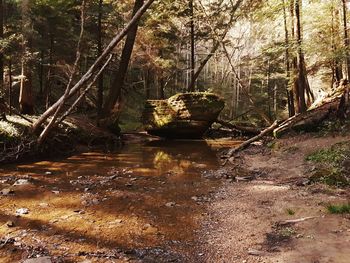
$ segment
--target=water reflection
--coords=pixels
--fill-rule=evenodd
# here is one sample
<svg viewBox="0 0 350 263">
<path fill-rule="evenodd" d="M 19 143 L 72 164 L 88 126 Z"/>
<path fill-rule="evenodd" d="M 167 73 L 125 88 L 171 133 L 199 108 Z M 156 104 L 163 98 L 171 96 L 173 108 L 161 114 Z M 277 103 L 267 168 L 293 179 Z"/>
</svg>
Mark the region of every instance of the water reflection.
<svg viewBox="0 0 350 263">
<path fill-rule="evenodd" d="M 203 178 L 200 173 L 205 169 L 215 169 L 218 165 L 215 151 L 204 141 L 156 141 L 143 144 L 130 144 L 113 153 L 95 152 L 84 153 L 60 160 L 38 162 L 1 167 L 0 172 L 1 188 L 10 187 L 17 178 L 28 178 L 32 184 L 16 188 L 13 196 L 1 197 L 0 208 L 0 222 L 4 223 L 12 217 L 12 212 L 17 208 L 22 207 L 29 208 L 30 214 L 24 219 L 15 219 L 16 229 L 10 231 L 33 230 L 28 237 L 34 236 L 46 244 L 48 249 L 61 242 L 73 253 L 81 251 L 96 251 L 96 247 L 108 249 L 112 247 L 131 248 L 139 248 L 161 246 L 173 240 L 184 242 L 191 242 L 195 239 L 194 230 L 198 228 L 205 207 L 197 203 L 193 197 L 206 195 L 218 187 L 219 181 Z M 0 238 L 8 234 L 9 228 L 0 228 Z M 59 233 L 54 242 L 52 232 Z M 53 248 L 59 254 L 65 254 L 58 248 Z M 85 211 L 81 215 L 75 211 Z M 25 241 L 31 244 L 32 238 Z"/>
</svg>

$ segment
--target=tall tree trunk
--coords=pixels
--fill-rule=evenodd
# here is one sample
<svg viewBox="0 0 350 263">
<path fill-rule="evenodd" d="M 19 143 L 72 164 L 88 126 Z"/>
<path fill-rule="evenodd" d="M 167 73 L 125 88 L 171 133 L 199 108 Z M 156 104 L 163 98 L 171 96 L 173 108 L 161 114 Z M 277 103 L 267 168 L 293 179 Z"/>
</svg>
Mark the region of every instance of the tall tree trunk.
<svg viewBox="0 0 350 263">
<path fill-rule="evenodd" d="M 333 58 L 332 73 L 333 80 L 332 84 L 332 88 L 334 83 L 335 82 L 337 86 L 343 78 L 342 63 L 342 62 L 337 55 L 337 53 L 339 48 L 337 45 L 337 41 L 339 37 L 339 27 L 340 17 L 339 10 L 336 5 L 335 6 L 334 0 L 332 0 L 332 5 L 331 14 L 332 18 L 331 27 L 331 42 L 334 59 Z"/>
<path fill-rule="evenodd" d="M 113 84 L 110 89 L 108 98 L 105 104 L 104 109 L 106 116 L 112 113 L 118 113 L 120 109 L 119 110 L 120 105 L 121 93 L 125 80 L 127 71 L 131 57 L 136 37 L 138 28 L 138 22 L 133 25 L 133 26 L 129 32 L 128 32 L 126 40 L 123 49 L 119 65 L 119 68 L 114 79 Z M 143 6 L 144 0 L 135 0 L 132 16 L 134 16 L 139 9 Z"/>
<path fill-rule="evenodd" d="M 188 92 L 192 92 L 195 91 L 195 86 L 196 80 L 194 79 L 195 67 L 195 38 L 194 19 L 194 13 L 193 0 L 189 0 L 190 21 L 190 38 L 191 42 L 190 47 L 190 79 L 191 85 L 188 86 Z"/>
<path fill-rule="evenodd" d="M 103 6 L 103 0 L 99 0 L 98 11 L 98 23 L 97 34 L 98 55 L 99 57 L 102 53 L 103 49 L 102 42 L 102 26 Z M 98 88 L 97 105 L 97 112 L 98 118 L 97 122 L 98 124 L 101 117 L 102 117 L 103 97 L 103 92 L 104 94 L 103 88 L 104 84 L 103 77 L 103 72 L 102 72 L 98 80 L 98 85 L 97 90 Z"/>
<path fill-rule="evenodd" d="M 3 92 L 4 90 L 4 76 L 3 78 L 4 72 L 4 54 L 2 50 L 0 53 L 0 92 Z M 4 20 L 4 11 L 3 0 L 0 0 L 0 41 L 3 41 L 4 35 L 4 24 L 3 26 Z"/>
<path fill-rule="evenodd" d="M 292 22 L 295 22 L 295 25 L 293 25 L 293 37 L 295 38 L 297 46 L 297 56 L 293 60 L 293 79 L 294 93 L 295 105 L 296 113 L 301 113 L 306 112 L 307 106 L 305 98 L 305 94 L 308 94 L 308 98 L 310 105 L 314 98 L 310 88 L 307 76 L 305 61 L 303 52 L 302 47 L 302 35 L 301 12 L 301 0 L 295 0 L 294 3 L 291 0 L 291 8 Z"/>
<path fill-rule="evenodd" d="M 9 75 L 9 89 L 8 87 L 9 92 L 8 97 L 9 95 L 8 103 L 9 101 L 9 114 L 12 115 L 12 103 L 13 105 L 12 100 L 12 61 L 11 57 L 8 61 Z"/>
<path fill-rule="evenodd" d="M 32 75 L 31 68 L 32 70 L 31 51 L 30 49 L 31 45 L 31 21 L 30 14 L 31 0 L 23 0 L 22 3 L 22 35 L 22 48 L 23 50 L 21 66 L 20 97 L 19 95 L 20 112 L 23 114 L 34 114 L 34 108 L 32 90 Z"/>
<path fill-rule="evenodd" d="M 52 82 L 51 77 L 53 74 L 53 69 L 54 71 L 53 64 L 54 46 L 54 34 L 52 33 L 50 33 L 50 40 L 49 59 L 49 65 L 48 69 L 47 74 L 45 89 L 45 103 L 46 109 L 48 109 L 50 105 L 51 97 L 51 88 Z"/>
<path fill-rule="evenodd" d="M 347 22 L 347 13 L 346 0 L 342 0 L 343 18 L 344 39 L 345 52 L 346 58 L 347 79 L 350 80 L 350 59 L 349 52 L 350 44 L 348 31 Z"/>
<path fill-rule="evenodd" d="M 294 116 L 295 114 L 294 102 L 293 95 L 293 91 L 289 88 L 290 76 L 290 46 L 289 35 L 287 19 L 286 4 L 285 0 L 282 0 L 283 8 L 284 25 L 285 39 L 285 63 L 286 79 L 285 84 L 288 102 L 288 107 L 289 117 Z"/>
</svg>

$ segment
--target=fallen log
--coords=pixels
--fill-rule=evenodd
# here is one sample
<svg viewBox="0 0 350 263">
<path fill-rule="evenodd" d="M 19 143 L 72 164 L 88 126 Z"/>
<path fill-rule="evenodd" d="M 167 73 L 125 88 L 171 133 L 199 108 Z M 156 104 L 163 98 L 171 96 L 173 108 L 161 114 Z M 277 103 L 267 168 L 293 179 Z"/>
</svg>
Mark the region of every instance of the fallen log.
<svg viewBox="0 0 350 263">
<path fill-rule="evenodd" d="M 242 126 L 236 125 L 229 122 L 228 122 L 221 120 L 216 120 L 215 122 L 227 128 L 234 130 L 236 130 L 244 134 L 251 135 L 256 135 L 260 133 L 262 131 L 259 129 L 254 127 Z"/>
<path fill-rule="evenodd" d="M 347 111 L 348 103 L 346 103 L 348 96 L 348 90 L 346 84 L 338 87 L 332 94 L 321 100 L 315 103 L 309 108 L 307 112 L 293 116 L 286 120 L 281 123 L 273 132 L 274 136 L 277 138 L 281 137 L 283 134 L 290 130 L 302 130 L 313 129 L 325 120 L 334 117 L 341 119 L 345 117 Z"/>
<path fill-rule="evenodd" d="M 244 149 L 250 145 L 252 143 L 258 140 L 272 132 L 278 125 L 278 123 L 276 120 L 271 126 L 260 132 L 260 134 L 251 138 L 248 140 L 247 140 L 238 146 L 228 151 L 228 153 L 223 157 L 227 160 L 224 162 L 224 166 L 226 164 L 228 159 L 232 157 L 233 155 L 239 151 Z"/>
</svg>

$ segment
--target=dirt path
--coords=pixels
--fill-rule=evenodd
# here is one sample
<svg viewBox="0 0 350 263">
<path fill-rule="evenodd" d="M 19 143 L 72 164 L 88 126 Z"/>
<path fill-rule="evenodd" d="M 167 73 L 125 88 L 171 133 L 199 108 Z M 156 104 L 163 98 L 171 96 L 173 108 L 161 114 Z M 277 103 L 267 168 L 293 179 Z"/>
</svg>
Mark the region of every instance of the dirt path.
<svg viewBox="0 0 350 263">
<path fill-rule="evenodd" d="M 272 262 L 293 263 L 297 262 L 314 263 L 350 263 L 350 216 L 330 215 L 325 208 L 327 203 L 343 203 L 349 201 L 349 191 L 337 190 L 321 185 L 302 186 L 311 164 L 307 164 L 304 160 L 306 155 L 318 149 L 330 146 L 338 142 L 349 140 L 349 137 L 321 138 L 313 138 L 306 135 L 286 140 L 280 140 L 276 143 L 278 150 L 263 150 L 258 147 L 252 148 L 242 153 L 235 163 L 240 167 L 246 167 L 250 173 L 258 175 L 257 179 L 249 182 L 229 182 L 216 196 L 215 200 L 209 207 L 209 218 L 203 228 L 203 236 L 199 248 L 202 262 Z M 304 218 L 307 217 L 314 217 L 301 222 L 282 225 L 279 223 L 287 220 Z"/>
</svg>

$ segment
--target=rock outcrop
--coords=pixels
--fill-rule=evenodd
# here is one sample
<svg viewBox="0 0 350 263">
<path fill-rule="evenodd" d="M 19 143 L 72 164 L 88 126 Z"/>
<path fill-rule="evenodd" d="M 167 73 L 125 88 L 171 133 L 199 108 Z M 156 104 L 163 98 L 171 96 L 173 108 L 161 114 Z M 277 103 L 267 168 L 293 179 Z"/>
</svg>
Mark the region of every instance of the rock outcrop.
<svg viewBox="0 0 350 263">
<path fill-rule="evenodd" d="M 194 93 L 183 93 L 175 95 L 166 100 L 148 100 L 146 103 L 142 118 L 146 130 L 149 134 L 169 138 L 200 138 L 216 119 L 224 107 L 224 101 L 218 96 L 214 94 L 205 92 L 196 92 Z"/>
</svg>

